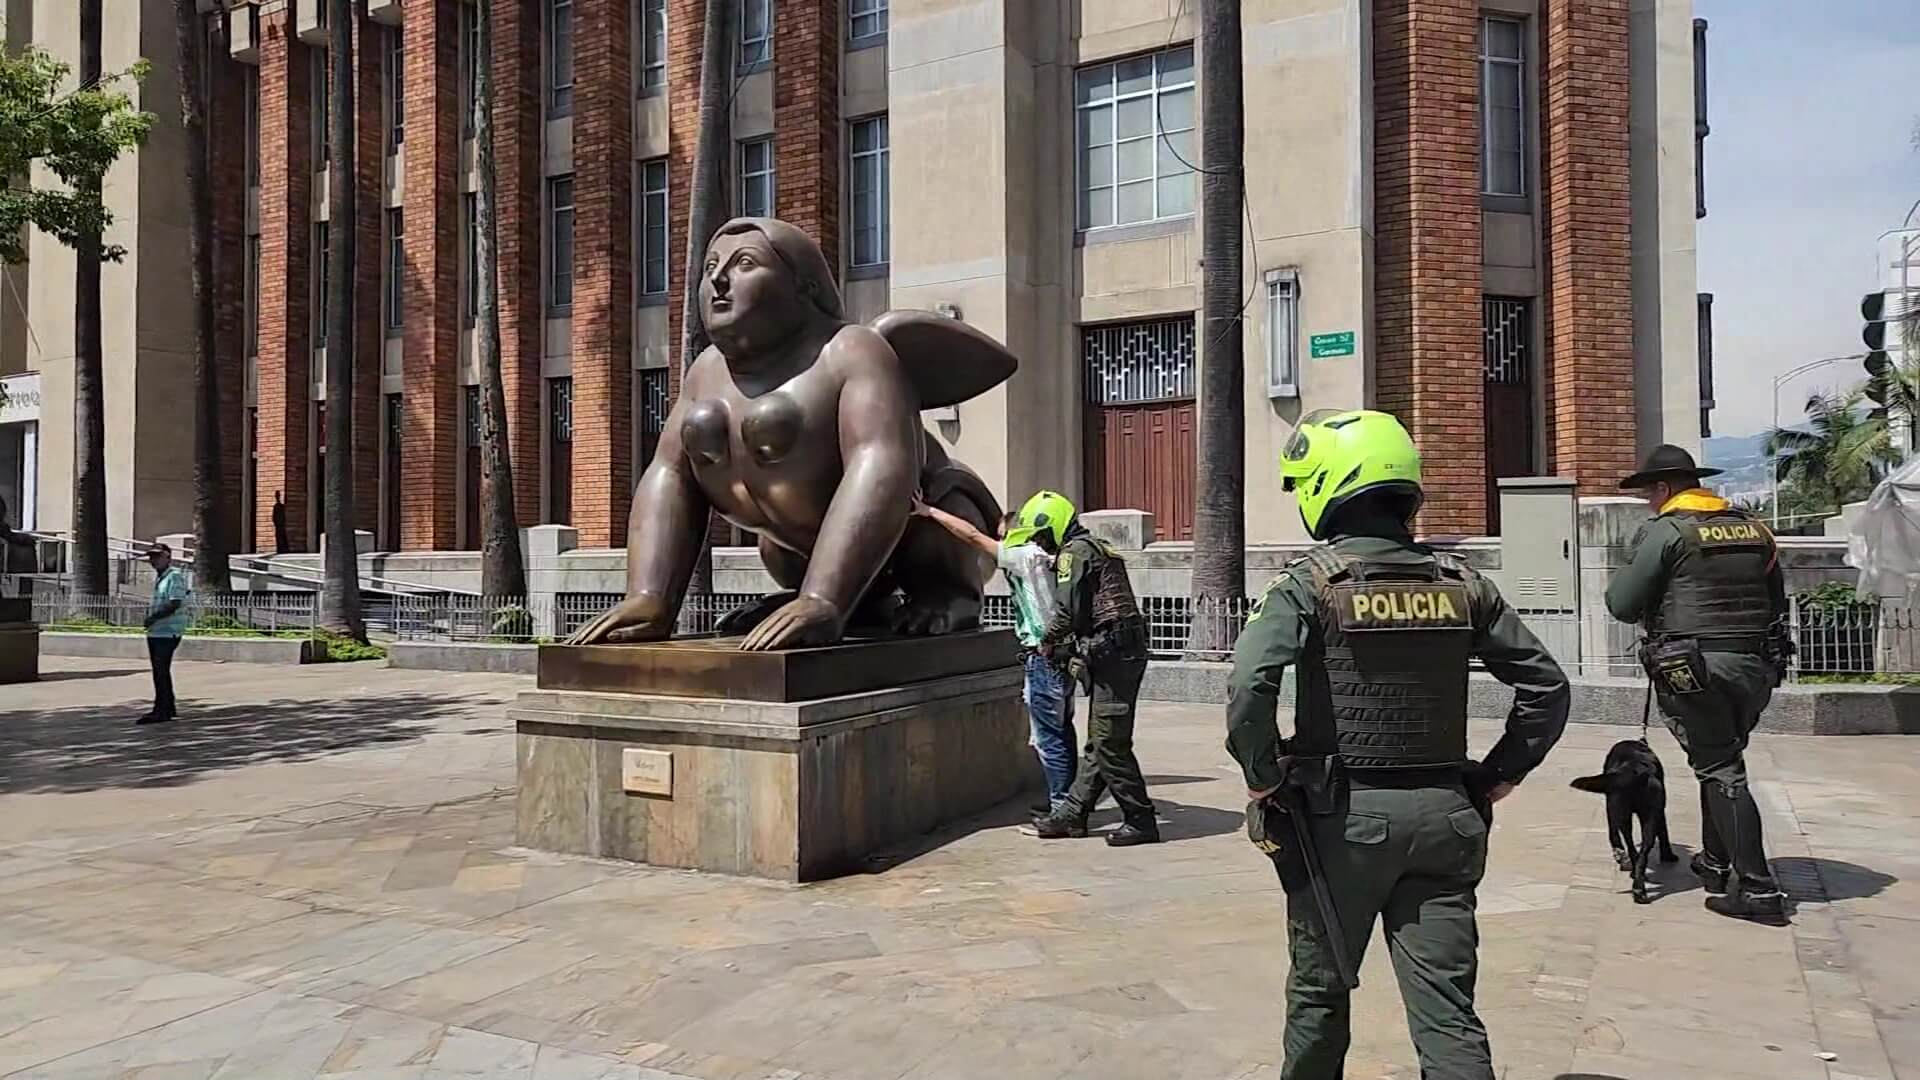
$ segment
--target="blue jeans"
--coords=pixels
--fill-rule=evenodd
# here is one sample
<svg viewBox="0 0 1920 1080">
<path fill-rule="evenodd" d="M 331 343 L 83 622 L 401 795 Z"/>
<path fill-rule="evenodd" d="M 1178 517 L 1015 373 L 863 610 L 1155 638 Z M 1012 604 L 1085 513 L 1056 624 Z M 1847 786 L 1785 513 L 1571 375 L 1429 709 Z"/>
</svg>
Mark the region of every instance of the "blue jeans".
<svg viewBox="0 0 1920 1080">
<path fill-rule="evenodd" d="M 1033 741 L 1045 775 L 1050 803 L 1057 806 L 1072 787 L 1078 767 L 1078 745 L 1073 722 L 1073 685 L 1068 673 L 1036 653 L 1025 658 L 1025 699 L 1031 722 Z"/>
</svg>

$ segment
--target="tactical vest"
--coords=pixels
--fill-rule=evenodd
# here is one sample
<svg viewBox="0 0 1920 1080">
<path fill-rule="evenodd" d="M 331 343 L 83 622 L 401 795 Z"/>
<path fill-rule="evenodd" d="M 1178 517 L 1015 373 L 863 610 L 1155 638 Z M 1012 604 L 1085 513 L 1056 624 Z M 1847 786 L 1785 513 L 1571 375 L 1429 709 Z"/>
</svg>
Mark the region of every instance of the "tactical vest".
<svg viewBox="0 0 1920 1080">
<path fill-rule="evenodd" d="M 1713 638 L 1754 638 L 1766 633 L 1775 619 L 1768 576 L 1777 556 L 1773 535 L 1766 525 L 1739 511 L 1731 509 L 1713 512 L 1677 511 L 1664 515 L 1677 527 L 1685 550 L 1673 571 L 1649 629 L 1655 634 L 1676 637 Z"/>
<path fill-rule="evenodd" d="M 1315 590 L 1323 663 L 1317 670 L 1304 666 L 1299 670 L 1297 724 L 1304 753 L 1337 752 L 1348 767 L 1363 769 L 1428 768 L 1466 763 L 1468 671 L 1473 639 L 1472 571 L 1456 560 L 1437 555 L 1425 564 L 1404 565 L 1364 562 L 1321 545 L 1305 557 Z"/>
<path fill-rule="evenodd" d="M 1090 626 L 1075 628 L 1083 639 L 1083 653 L 1092 663 L 1121 658 L 1138 659 L 1147 656 L 1148 643 L 1145 624 L 1132 588 L 1124 560 L 1102 541 L 1090 535 L 1083 535 L 1072 540 L 1064 547 L 1059 572 L 1063 581 L 1072 574 L 1071 560 L 1087 560 L 1086 572 L 1094 579 L 1089 613 Z"/>
</svg>

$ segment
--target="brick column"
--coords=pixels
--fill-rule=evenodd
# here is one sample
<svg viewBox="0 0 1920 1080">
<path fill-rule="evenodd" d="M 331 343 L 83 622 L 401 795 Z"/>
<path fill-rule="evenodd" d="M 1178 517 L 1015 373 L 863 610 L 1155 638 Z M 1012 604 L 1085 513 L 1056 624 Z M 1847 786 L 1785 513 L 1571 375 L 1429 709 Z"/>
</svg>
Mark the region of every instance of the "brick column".
<svg viewBox="0 0 1920 1080">
<path fill-rule="evenodd" d="M 783 0 L 775 5 L 774 97 L 775 101 L 776 215 L 804 230 L 819 244 L 836 275 L 840 267 L 840 190 L 841 128 L 839 83 L 841 0 Z"/>
<path fill-rule="evenodd" d="M 703 32 L 702 21 L 707 0 L 667 0 L 668 59 L 666 92 L 669 96 L 668 221 L 668 315 L 669 337 L 668 393 L 670 401 L 678 399 L 683 371 L 681 361 L 689 213 L 691 209 L 693 168 L 698 146 L 700 90 Z"/>
<path fill-rule="evenodd" d="M 456 541 L 456 466 L 460 435 L 456 353 L 460 335 L 458 262 L 462 238 L 457 178 L 461 137 L 458 84 L 457 0 L 408 0 L 405 12 L 406 115 L 408 124 L 405 163 L 406 264 L 401 519 L 402 546 L 410 550 L 454 548 Z"/>
<path fill-rule="evenodd" d="M 575 102 L 573 125 L 575 176 L 575 243 L 572 310 L 573 438 L 572 524 L 579 530 L 582 547 L 624 544 L 632 483 L 632 337 L 634 320 L 632 218 L 633 174 L 633 116 L 631 4 L 626 0 L 577 0 L 575 7 Z"/>
<path fill-rule="evenodd" d="M 261 170 L 260 219 L 261 238 L 260 331 L 256 404 L 259 418 L 255 500 L 255 531 L 265 547 L 274 535 L 271 517 L 275 491 L 284 495 L 287 537 L 293 550 L 303 549 L 308 532 L 309 414 L 311 375 L 311 295 L 310 291 L 312 175 L 309 49 L 293 40 L 290 12 L 262 18 L 260 54 Z"/>
<path fill-rule="evenodd" d="M 492 41 L 497 213 L 496 227 L 503 379 L 507 406 L 506 421 L 513 467 L 516 518 L 523 527 L 541 521 L 541 371 L 545 317 L 541 291 L 542 120 L 540 7 L 534 0 L 494 0 Z"/>
<path fill-rule="evenodd" d="M 1376 304 L 1374 357 L 1377 407 L 1399 415 L 1425 453 L 1424 484 L 1429 498 L 1420 525 L 1428 533 L 1479 533 L 1486 524 L 1480 183 L 1479 178 L 1477 49 L 1479 10 L 1474 0 L 1379 0 L 1374 13 L 1376 224 Z"/>
<path fill-rule="evenodd" d="M 351 448 L 354 490 L 354 526 L 378 535 L 381 409 L 380 392 L 385 346 L 384 299 L 386 251 L 384 190 L 386 130 L 383 80 L 386 36 L 393 29 L 359 15 L 354 22 L 356 197 L 355 327 Z"/>
<path fill-rule="evenodd" d="M 245 332 L 247 160 L 245 101 L 248 67 L 231 59 L 225 34 L 216 34 L 209 59 L 211 76 L 207 123 L 211 162 L 214 311 L 214 353 L 219 382 L 218 424 L 222 481 L 219 497 L 229 551 L 239 552 L 243 532 L 241 486 L 244 481 L 245 429 Z"/>
<path fill-rule="evenodd" d="M 1551 471 L 1574 478 L 1582 495 L 1617 494 L 1617 480 L 1633 470 L 1636 449 L 1629 176 L 1629 41 L 1627 0 L 1551 0 L 1545 5 L 1541 116 L 1545 269 L 1546 409 Z"/>
</svg>

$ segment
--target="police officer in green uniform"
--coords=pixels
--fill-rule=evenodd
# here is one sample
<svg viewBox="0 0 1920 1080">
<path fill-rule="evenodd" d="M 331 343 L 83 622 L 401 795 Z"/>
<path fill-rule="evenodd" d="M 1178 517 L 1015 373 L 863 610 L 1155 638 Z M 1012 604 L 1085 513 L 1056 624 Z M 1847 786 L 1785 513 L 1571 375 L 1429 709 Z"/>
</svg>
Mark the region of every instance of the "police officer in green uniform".
<svg viewBox="0 0 1920 1080">
<path fill-rule="evenodd" d="M 1059 604 L 1038 646 L 1043 655 L 1070 654 L 1070 664 L 1087 687 L 1090 703 L 1085 757 L 1068 795 L 1051 812 L 1033 820 L 1033 832 L 1044 839 L 1087 836 L 1087 819 L 1104 791 L 1110 790 L 1124 817 L 1121 827 L 1105 835 L 1108 846 L 1123 847 L 1160 842 L 1157 820 L 1132 743 L 1136 702 L 1148 658 L 1148 635 L 1122 558 L 1080 524 L 1073 504 L 1057 492 L 1041 491 L 1027 501 L 1004 542 L 1009 545 L 1031 542 L 1056 555 Z"/>
<path fill-rule="evenodd" d="M 1326 929 L 1337 925 L 1347 958 L 1357 967 L 1377 917 L 1382 923 L 1423 1076 L 1432 1080 L 1492 1080 L 1487 1034 L 1473 1007 L 1477 967 L 1476 888 L 1484 872 L 1491 807 L 1540 763 L 1565 728 L 1570 692 L 1561 669 L 1488 582 L 1459 560 L 1417 544 L 1408 530 L 1423 500 L 1420 455 L 1400 422 L 1381 411 L 1320 411 L 1303 420 L 1283 455 L 1282 475 L 1317 546 L 1272 581 L 1237 643 L 1227 709 L 1227 748 L 1243 769 L 1250 796 L 1249 831 L 1274 861 L 1287 896 L 1290 955 L 1282 1078 L 1332 1080 L 1341 1076 L 1350 1038 L 1349 994 Z M 1504 734 L 1481 764 L 1468 759 L 1467 668 L 1473 656 L 1516 692 Z M 1294 731 L 1284 740 L 1275 724 L 1282 671 L 1296 668 Z M 1302 816 L 1320 865 L 1311 866 L 1280 808 Z M 1313 875 L 1319 874 L 1334 918 L 1323 918 L 1315 902 Z"/>
<path fill-rule="evenodd" d="M 1684 449 L 1666 444 L 1653 449 L 1640 470 L 1622 481 L 1621 488 L 1642 493 L 1655 514 L 1634 539 L 1632 560 L 1608 585 L 1605 604 L 1617 620 L 1644 625 L 1647 637 L 1641 653 L 1662 715 L 1685 751 L 1699 784 L 1704 843 L 1691 864 L 1710 894 L 1704 905 L 1714 913 L 1774 925 L 1786 924 L 1784 897 L 1771 875 L 1764 848 L 1759 811 L 1748 788 L 1744 749 L 1782 675 L 1788 647 L 1785 631 L 1788 606 L 1773 536 L 1766 526 L 1698 485 L 1720 470 L 1701 469 Z"/>
</svg>

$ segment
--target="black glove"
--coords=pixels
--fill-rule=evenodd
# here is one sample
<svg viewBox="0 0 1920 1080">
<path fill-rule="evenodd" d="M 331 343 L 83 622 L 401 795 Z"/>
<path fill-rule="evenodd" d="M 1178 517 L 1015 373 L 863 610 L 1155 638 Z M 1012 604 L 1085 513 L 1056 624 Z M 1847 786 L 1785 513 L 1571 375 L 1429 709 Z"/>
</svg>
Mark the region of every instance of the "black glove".
<svg viewBox="0 0 1920 1080">
<path fill-rule="evenodd" d="M 1248 838 L 1255 847 L 1271 858 L 1278 858 L 1284 851 L 1284 841 L 1290 830 L 1290 826 L 1281 811 L 1273 805 L 1270 799 L 1259 799 L 1248 802 L 1246 810 L 1246 826 Z"/>
</svg>

